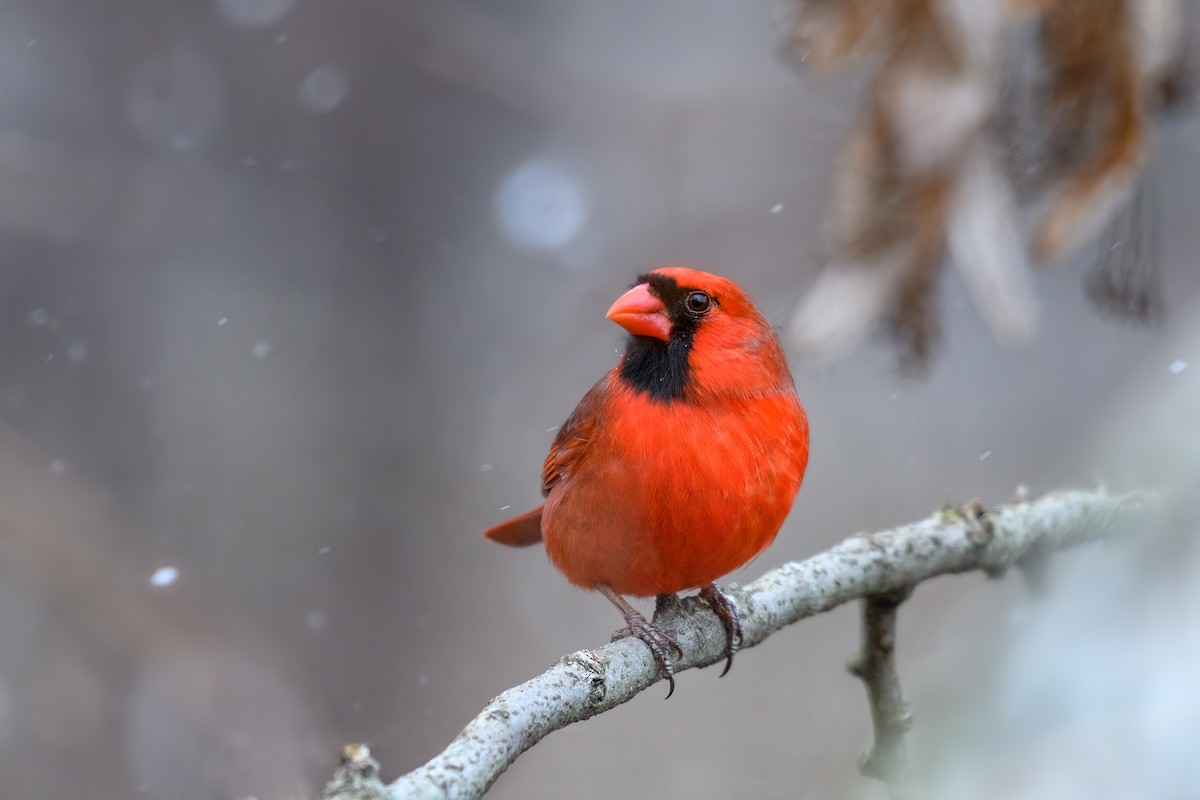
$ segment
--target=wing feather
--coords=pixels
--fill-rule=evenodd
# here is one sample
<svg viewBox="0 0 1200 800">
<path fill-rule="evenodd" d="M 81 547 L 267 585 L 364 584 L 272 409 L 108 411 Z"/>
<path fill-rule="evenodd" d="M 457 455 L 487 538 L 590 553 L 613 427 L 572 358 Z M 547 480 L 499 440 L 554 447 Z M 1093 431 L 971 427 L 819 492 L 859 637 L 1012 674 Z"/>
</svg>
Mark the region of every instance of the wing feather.
<svg viewBox="0 0 1200 800">
<path fill-rule="evenodd" d="M 560 428 L 545 461 L 541 477 L 543 496 L 548 496 L 553 487 L 571 470 L 572 466 L 585 452 L 597 429 L 605 392 L 607 377 L 590 389 Z"/>
</svg>

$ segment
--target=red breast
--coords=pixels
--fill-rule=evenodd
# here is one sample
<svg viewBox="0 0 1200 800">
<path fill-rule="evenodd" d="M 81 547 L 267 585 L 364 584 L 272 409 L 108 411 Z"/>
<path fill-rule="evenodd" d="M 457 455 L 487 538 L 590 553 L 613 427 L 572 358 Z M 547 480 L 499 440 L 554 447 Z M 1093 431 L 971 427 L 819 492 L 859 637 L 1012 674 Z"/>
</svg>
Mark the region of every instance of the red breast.
<svg viewBox="0 0 1200 800">
<path fill-rule="evenodd" d="M 540 511 L 540 532 L 551 561 L 575 584 L 588 589 L 606 585 L 619 594 L 642 596 L 670 593 L 705 585 L 745 564 L 772 542 L 792 505 L 807 466 L 808 426 L 775 332 L 745 293 L 727 279 L 694 270 L 674 268 L 650 272 L 612 306 L 607 316 L 631 332 L 625 350 L 615 367 L 588 393 L 558 433 L 543 470 L 544 507 L 486 532 L 487 537 L 510 544 L 530 544 Z"/>
</svg>

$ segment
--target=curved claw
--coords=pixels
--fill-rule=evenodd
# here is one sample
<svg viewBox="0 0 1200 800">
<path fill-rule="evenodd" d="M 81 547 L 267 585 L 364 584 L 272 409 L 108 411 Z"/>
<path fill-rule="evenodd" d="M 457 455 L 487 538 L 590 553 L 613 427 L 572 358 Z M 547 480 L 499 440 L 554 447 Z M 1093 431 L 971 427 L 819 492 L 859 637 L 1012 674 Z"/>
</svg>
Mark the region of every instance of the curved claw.
<svg viewBox="0 0 1200 800">
<path fill-rule="evenodd" d="M 670 688 L 667 697 L 671 697 L 675 689 L 673 662 L 670 655 L 670 650 L 675 649 L 681 658 L 683 654 L 682 648 L 674 639 L 645 619 L 638 611 L 632 610 L 624 616 L 629 627 L 614 632 L 611 642 L 632 636 L 636 636 L 648 646 Z"/>
<path fill-rule="evenodd" d="M 725 667 L 720 676 L 724 677 L 729 671 L 732 665 L 734 656 L 738 650 L 743 639 L 743 631 L 737 609 L 731 598 L 723 592 L 717 584 L 713 583 L 700 590 L 700 595 L 712 608 L 714 612 L 722 621 L 726 630 L 727 638 L 726 653 L 727 657 Z"/>
</svg>

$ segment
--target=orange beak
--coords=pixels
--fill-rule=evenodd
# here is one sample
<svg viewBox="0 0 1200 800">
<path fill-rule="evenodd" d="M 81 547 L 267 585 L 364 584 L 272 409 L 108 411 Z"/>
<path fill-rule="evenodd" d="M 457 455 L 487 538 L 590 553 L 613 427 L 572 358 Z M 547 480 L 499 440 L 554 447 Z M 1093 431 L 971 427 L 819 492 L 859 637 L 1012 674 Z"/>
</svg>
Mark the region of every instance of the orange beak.
<svg viewBox="0 0 1200 800">
<path fill-rule="evenodd" d="M 633 335 L 653 337 L 665 341 L 669 341 L 671 326 L 664 303 L 650 292 L 648 285 L 643 283 L 632 288 L 619 298 L 608 310 L 606 318 L 621 326 Z"/>
</svg>

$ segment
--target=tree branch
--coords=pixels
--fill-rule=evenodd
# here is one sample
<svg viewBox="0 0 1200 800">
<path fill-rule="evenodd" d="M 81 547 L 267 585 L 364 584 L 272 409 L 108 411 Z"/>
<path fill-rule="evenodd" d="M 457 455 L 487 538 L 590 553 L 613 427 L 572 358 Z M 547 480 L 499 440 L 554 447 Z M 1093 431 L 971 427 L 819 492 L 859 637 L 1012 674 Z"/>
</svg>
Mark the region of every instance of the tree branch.
<svg viewBox="0 0 1200 800">
<path fill-rule="evenodd" d="M 1018 503 L 987 510 L 977 502 L 957 509 L 947 508 L 918 523 L 874 534 L 859 534 L 808 560 L 784 564 L 744 588 L 730 590 L 744 624 L 744 648 L 753 647 L 785 626 L 851 601 L 904 591 L 938 575 L 982 570 L 993 577 L 1026 560 L 1130 530 L 1129 519 L 1148 510 L 1152 496 L 1141 493 L 1112 497 L 1101 491 L 1054 493 L 1032 504 Z M 369 755 L 347 760 L 322 795 L 322 800 L 380 800 L 384 798 L 478 798 L 519 755 L 549 733 L 620 705 L 660 680 L 658 669 L 643 642 L 628 639 L 566 656 L 541 675 L 498 695 L 438 756 L 389 785 L 381 784 Z M 676 672 L 713 664 L 724 659 L 725 633 L 721 622 L 692 596 L 656 622 L 681 644 L 684 654 L 675 664 Z M 868 649 L 874 636 L 892 635 L 887 619 L 865 625 Z M 883 725 L 887 741 L 894 722 Z"/>
<path fill-rule="evenodd" d="M 862 600 L 862 644 L 860 652 L 847 665 L 849 671 L 861 679 L 867 691 L 874 731 L 873 749 L 861 759 L 861 772 L 886 784 L 893 800 L 907 798 L 908 767 L 904 736 L 911 723 L 911 716 L 901 688 L 895 662 L 896 618 L 898 608 L 911 593 L 911 589 L 906 588 L 873 596 Z"/>
</svg>

